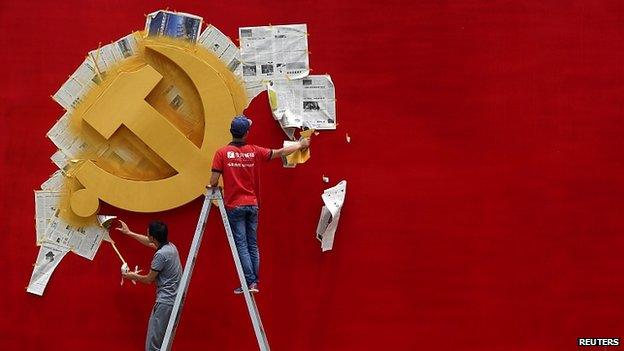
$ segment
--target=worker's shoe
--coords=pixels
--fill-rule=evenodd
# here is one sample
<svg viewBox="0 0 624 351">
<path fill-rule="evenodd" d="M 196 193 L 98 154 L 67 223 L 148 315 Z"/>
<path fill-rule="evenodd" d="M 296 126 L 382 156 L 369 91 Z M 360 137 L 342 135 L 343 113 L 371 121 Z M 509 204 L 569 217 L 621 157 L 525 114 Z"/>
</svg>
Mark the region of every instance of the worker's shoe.
<svg viewBox="0 0 624 351">
<path fill-rule="evenodd" d="M 252 283 L 248 286 L 251 293 L 255 293 L 259 292 L 258 285 L 255 281 L 254 283 Z M 243 288 L 241 287 L 234 289 L 234 294 L 242 294 L 243 292 Z"/>
</svg>

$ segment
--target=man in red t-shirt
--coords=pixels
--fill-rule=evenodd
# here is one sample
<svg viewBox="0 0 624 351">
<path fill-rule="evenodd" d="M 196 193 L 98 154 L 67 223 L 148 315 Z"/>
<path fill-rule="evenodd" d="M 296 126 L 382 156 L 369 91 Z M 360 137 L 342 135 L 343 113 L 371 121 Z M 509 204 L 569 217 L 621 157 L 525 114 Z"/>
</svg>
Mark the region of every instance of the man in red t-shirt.
<svg viewBox="0 0 624 351">
<path fill-rule="evenodd" d="M 254 145 L 245 144 L 252 122 L 245 115 L 234 117 L 230 129 L 233 139 L 231 143 L 217 150 L 213 159 L 212 172 L 210 183 L 212 187 L 218 186 L 219 177 L 223 175 L 224 195 L 226 210 L 247 284 L 250 292 L 258 292 L 258 281 L 259 253 L 257 243 L 258 206 L 257 194 L 258 184 L 258 164 L 288 155 L 298 150 L 309 147 L 310 141 L 306 138 L 290 146 L 279 149 L 270 149 Z M 239 294 L 244 291 L 239 287 L 233 292 Z"/>
</svg>

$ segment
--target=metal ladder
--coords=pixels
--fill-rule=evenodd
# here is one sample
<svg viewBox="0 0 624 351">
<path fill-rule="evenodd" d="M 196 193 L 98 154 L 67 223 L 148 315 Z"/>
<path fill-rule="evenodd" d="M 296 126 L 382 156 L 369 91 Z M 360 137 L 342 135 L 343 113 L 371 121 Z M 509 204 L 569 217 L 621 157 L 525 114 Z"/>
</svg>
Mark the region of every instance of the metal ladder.
<svg viewBox="0 0 624 351">
<path fill-rule="evenodd" d="M 221 187 L 207 188 L 204 201 L 191 246 L 187 259 L 165 335 L 162 343 L 161 350 L 171 351 L 172 344 L 181 315 L 188 288 L 207 222 L 212 202 L 215 201 L 219 209 L 233 257 L 248 310 L 253 326 L 259 347 L 260 351 L 269 351 L 270 349 L 265 331 L 264 330 L 257 306 L 253 296 L 249 291 L 234 240 L 232 231 L 227 216 L 224 204 Z"/>
</svg>

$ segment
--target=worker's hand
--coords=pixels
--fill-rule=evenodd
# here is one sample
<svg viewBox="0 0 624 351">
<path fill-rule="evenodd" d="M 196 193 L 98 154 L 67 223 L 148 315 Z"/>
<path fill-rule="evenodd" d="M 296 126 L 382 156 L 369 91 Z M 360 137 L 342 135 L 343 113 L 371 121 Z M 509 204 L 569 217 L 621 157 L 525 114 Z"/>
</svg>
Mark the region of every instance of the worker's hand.
<svg viewBox="0 0 624 351">
<path fill-rule="evenodd" d="M 134 271 L 130 271 L 122 273 L 122 277 L 132 280 L 136 280 L 136 278 L 142 270 L 141 269 L 137 269 Z"/>
<path fill-rule="evenodd" d="M 305 149 L 309 147 L 310 145 L 310 138 L 304 138 L 299 141 L 301 150 L 302 149 Z"/>
<path fill-rule="evenodd" d="M 126 223 L 120 220 L 119 219 L 120 227 L 119 227 L 114 228 L 124 234 L 128 235 L 131 233 Z"/>
</svg>

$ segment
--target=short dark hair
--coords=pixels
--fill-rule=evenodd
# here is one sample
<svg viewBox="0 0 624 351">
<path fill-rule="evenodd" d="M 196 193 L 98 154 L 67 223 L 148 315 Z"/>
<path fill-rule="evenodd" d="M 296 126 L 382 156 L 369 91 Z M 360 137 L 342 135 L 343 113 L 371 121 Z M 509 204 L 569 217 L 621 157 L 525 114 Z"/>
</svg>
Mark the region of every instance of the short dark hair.
<svg viewBox="0 0 624 351">
<path fill-rule="evenodd" d="M 148 229 L 148 233 L 157 240 L 160 244 L 164 244 L 168 242 L 167 237 L 168 233 L 168 229 L 166 224 L 163 222 L 159 220 L 155 220 L 151 222 L 150 223 Z"/>
<path fill-rule="evenodd" d="M 233 131 L 230 128 L 230 132 L 233 138 L 235 138 L 239 139 L 243 137 L 245 133 L 241 134 L 238 134 Z"/>
</svg>

